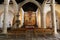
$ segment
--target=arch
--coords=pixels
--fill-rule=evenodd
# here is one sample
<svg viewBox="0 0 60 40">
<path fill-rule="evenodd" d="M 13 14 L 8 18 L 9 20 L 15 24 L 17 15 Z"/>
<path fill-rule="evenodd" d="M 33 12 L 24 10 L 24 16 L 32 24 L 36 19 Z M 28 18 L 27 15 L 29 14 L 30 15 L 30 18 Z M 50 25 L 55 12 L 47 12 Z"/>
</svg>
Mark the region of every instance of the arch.
<svg viewBox="0 0 60 40">
<path fill-rule="evenodd" d="M 41 8 L 42 10 L 40 3 L 38 3 L 38 2 L 34 0 L 33 1 L 27 0 L 29 1 L 24 1 L 20 3 L 19 4 L 19 11 L 21 7 L 27 3 L 31 2 L 32 3 L 36 5 L 40 10 L 40 13 L 42 13 L 42 12 Z"/>
<path fill-rule="evenodd" d="M 50 27 L 52 28 L 51 25 L 52 27 L 51 22 L 52 24 L 51 17 L 51 11 L 48 11 L 46 14 L 46 24 L 47 28 Z M 59 12 L 55 10 L 57 19 L 56 18 L 57 22 L 57 25 L 58 27 L 60 23 L 60 18 L 59 20 L 60 17 L 60 13 Z M 59 21 L 59 24 L 58 22 Z M 59 28 L 60 28 L 60 27 L 59 27 Z"/>
<path fill-rule="evenodd" d="M 24 1 L 20 3 L 19 4 L 19 8 L 20 8 L 27 3 L 31 2 L 32 3 L 36 5 L 37 6 L 39 6 L 37 7 L 41 10 L 39 11 L 43 11 L 40 9 L 42 9 L 40 3 L 38 3 L 38 2 L 34 0 L 35 1 Z"/>
<path fill-rule="evenodd" d="M 7 14 L 7 24 L 8 28 L 10 23 L 12 27 L 12 20 L 14 16 L 12 13 L 13 12 L 8 11 L 10 12 Z M 2 28 L 3 24 L 3 23 L 4 11 L 3 11 L 0 16 L 1 20 L 0 18 L 0 25 Z M 9 20 L 8 21 L 8 19 L 9 19 Z"/>
<path fill-rule="evenodd" d="M 15 15 L 14 11 L 9 10 L 10 13 L 11 11 L 11 14 Z M 2 14 L 3 12 L 4 14 L 4 10 L 0 12 L 0 17 Z"/>
<path fill-rule="evenodd" d="M 44 0 L 43 4 L 42 5 L 44 11 L 44 8 L 48 0 Z"/>
<path fill-rule="evenodd" d="M 16 11 L 17 13 L 18 11 L 18 5 L 15 0 L 12 0 L 14 7 L 15 5 Z"/>
</svg>

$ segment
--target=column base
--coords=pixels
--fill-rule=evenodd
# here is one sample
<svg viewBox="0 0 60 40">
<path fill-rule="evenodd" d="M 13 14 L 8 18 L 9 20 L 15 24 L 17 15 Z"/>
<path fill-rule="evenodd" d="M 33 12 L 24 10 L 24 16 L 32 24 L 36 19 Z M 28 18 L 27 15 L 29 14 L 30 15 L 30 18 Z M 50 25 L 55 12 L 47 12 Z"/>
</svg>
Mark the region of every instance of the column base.
<svg viewBox="0 0 60 40">
<path fill-rule="evenodd" d="M 60 38 L 60 34 L 58 33 L 53 35 L 57 38 Z"/>
<path fill-rule="evenodd" d="M 58 34 L 58 32 L 54 32 L 54 34 Z"/>
<path fill-rule="evenodd" d="M 7 32 L 3 32 L 0 34 L 7 34 Z"/>
<path fill-rule="evenodd" d="M 44 28 L 46 28 L 45 26 Z"/>
<path fill-rule="evenodd" d="M 53 37 L 60 38 L 60 34 L 57 32 L 56 31 L 53 35 L 55 36 Z"/>
<path fill-rule="evenodd" d="M 0 35 L 7 35 L 7 33 L 0 33 Z"/>
</svg>

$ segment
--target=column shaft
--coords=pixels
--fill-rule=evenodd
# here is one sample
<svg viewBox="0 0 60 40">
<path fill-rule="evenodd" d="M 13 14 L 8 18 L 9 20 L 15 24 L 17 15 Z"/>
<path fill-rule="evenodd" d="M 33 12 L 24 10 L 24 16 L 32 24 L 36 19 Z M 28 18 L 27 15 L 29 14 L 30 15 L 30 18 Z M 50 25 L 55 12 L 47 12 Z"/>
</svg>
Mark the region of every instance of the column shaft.
<svg viewBox="0 0 60 40">
<path fill-rule="evenodd" d="M 51 11 L 52 13 L 51 14 L 52 18 L 51 16 L 52 20 L 52 26 L 54 29 L 54 34 L 57 34 L 57 29 L 56 18 L 55 7 L 55 0 L 51 0 Z"/>
<path fill-rule="evenodd" d="M 4 13 L 3 24 L 3 33 L 6 34 L 7 32 L 7 19 L 6 21 L 8 12 L 9 1 L 11 0 L 4 0 Z M 9 20 L 9 19 L 8 18 L 8 20 Z"/>
<path fill-rule="evenodd" d="M 44 13 L 44 20 L 43 18 L 44 22 L 44 28 L 46 28 L 46 15 Z"/>
<path fill-rule="evenodd" d="M 42 8 L 43 9 L 41 15 L 41 26 L 42 28 L 46 28 L 46 15 L 44 13 L 44 9 Z"/>
<path fill-rule="evenodd" d="M 41 28 L 44 28 L 44 20 L 42 19 L 44 19 L 43 15 L 43 11 L 42 9 L 41 18 Z"/>
</svg>

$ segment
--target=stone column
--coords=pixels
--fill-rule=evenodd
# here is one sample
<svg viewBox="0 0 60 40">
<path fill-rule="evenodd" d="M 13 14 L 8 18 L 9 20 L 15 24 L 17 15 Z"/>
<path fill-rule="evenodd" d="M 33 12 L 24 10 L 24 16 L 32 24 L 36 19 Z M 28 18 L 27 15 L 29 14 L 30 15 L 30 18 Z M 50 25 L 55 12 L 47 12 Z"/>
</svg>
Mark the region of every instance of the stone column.
<svg viewBox="0 0 60 40">
<path fill-rule="evenodd" d="M 3 24 L 3 34 L 6 34 L 7 32 L 7 22 L 6 18 L 7 18 L 8 11 L 9 1 L 11 0 L 4 0 L 4 16 L 3 21 L 4 19 Z M 9 20 L 9 19 L 8 18 L 8 20 Z"/>
<path fill-rule="evenodd" d="M 51 0 L 51 11 L 52 13 L 51 14 L 52 18 L 51 16 L 52 20 L 52 26 L 54 29 L 54 34 L 57 34 L 57 29 L 56 18 L 55 7 L 55 0 Z"/>
<path fill-rule="evenodd" d="M 44 9 L 42 7 L 41 19 L 41 26 L 42 28 L 46 28 L 46 14 L 44 14 Z"/>
<path fill-rule="evenodd" d="M 44 22 L 44 28 L 46 28 L 46 14 L 44 12 L 43 16 L 44 14 L 44 20 L 43 18 Z"/>
<path fill-rule="evenodd" d="M 44 28 L 44 20 L 42 19 L 44 19 L 43 15 L 43 11 L 42 9 L 41 18 L 41 28 Z"/>
<path fill-rule="evenodd" d="M 46 14 L 44 12 L 44 8 L 46 4 L 46 2 L 49 0 L 44 0 L 43 4 L 42 5 L 42 9 L 41 20 L 41 26 L 44 28 L 46 28 Z"/>
</svg>

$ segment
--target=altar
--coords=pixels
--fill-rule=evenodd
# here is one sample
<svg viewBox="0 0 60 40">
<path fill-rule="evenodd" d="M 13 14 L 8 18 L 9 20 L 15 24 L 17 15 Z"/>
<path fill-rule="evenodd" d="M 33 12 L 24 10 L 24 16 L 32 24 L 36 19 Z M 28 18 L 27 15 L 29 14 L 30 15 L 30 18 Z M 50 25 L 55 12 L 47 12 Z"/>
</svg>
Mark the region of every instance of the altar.
<svg viewBox="0 0 60 40">
<path fill-rule="evenodd" d="M 34 28 L 34 27 L 36 24 L 36 13 L 34 11 L 34 13 L 31 11 L 24 13 L 24 24 L 25 28 Z"/>
</svg>

